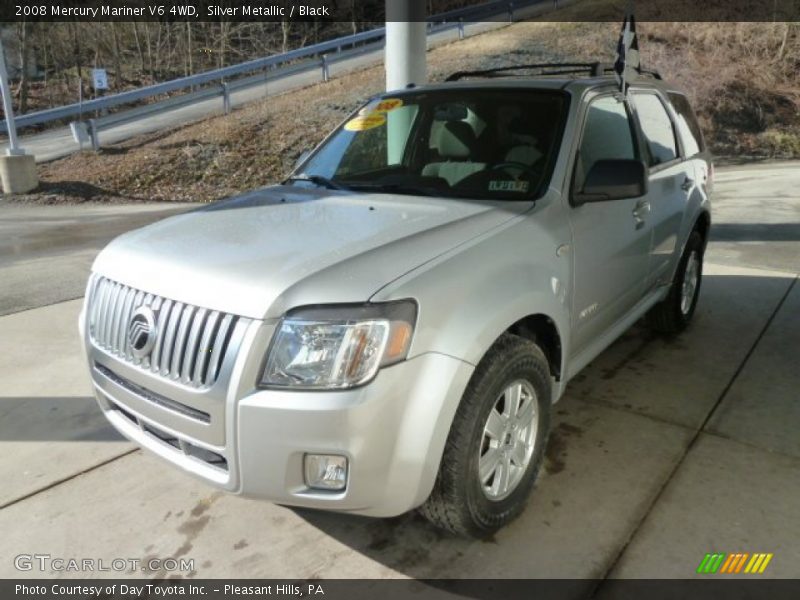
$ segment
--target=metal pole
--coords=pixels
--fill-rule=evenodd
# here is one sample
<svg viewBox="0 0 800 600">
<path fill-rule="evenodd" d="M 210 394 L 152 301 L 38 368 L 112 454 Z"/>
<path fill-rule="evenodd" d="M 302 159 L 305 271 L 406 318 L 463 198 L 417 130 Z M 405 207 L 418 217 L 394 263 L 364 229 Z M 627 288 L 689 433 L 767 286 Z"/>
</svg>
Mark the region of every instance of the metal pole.
<svg viewBox="0 0 800 600">
<path fill-rule="evenodd" d="M 227 82 L 223 81 L 222 80 L 221 84 L 223 99 L 223 106 L 224 114 L 229 114 L 231 110 L 230 94 L 229 90 L 229 86 Z"/>
<path fill-rule="evenodd" d="M 99 133 L 96 119 L 89 119 L 88 124 L 90 136 L 92 147 L 95 152 L 99 152 L 100 148 Z"/>
<path fill-rule="evenodd" d="M 322 78 L 323 82 L 328 82 L 330 78 L 330 74 L 328 62 L 327 55 L 323 54 L 321 58 Z"/>
<path fill-rule="evenodd" d="M 6 66 L 5 57 L 2 41 L 0 39 L 0 91 L 2 94 L 2 99 L 5 115 L 9 140 L 9 147 L 6 151 L 8 155 L 20 155 L 25 154 L 24 150 L 19 147 L 18 143 L 12 99 L 8 82 L 8 75 Z"/>
<path fill-rule="evenodd" d="M 427 41 L 426 34 L 425 5 L 424 0 L 386 0 L 386 23 L 385 54 L 386 90 L 401 89 L 412 83 L 419 85 L 426 82 L 426 51 Z"/>
</svg>

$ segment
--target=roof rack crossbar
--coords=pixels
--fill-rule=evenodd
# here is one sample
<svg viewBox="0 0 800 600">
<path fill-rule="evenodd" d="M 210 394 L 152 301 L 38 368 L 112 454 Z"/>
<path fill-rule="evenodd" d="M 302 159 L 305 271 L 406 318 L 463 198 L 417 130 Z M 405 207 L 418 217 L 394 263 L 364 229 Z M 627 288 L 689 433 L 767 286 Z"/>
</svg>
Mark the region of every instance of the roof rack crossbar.
<svg viewBox="0 0 800 600">
<path fill-rule="evenodd" d="M 614 70 L 612 64 L 599 62 L 585 63 L 555 63 L 540 63 L 508 66 L 482 70 L 456 72 L 447 77 L 446 82 L 457 81 L 466 78 L 480 77 L 491 78 L 510 76 L 521 76 L 522 74 L 514 72 L 525 70 L 543 70 L 537 75 L 542 76 L 585 73 L 592 77 L 599 77 Z M 661 76 L 656 70 L 638 69 L 639 75 L 649 75 L 661 81 Z M 557 70 L 544 71 L 553 68 Z"/>
</svg>

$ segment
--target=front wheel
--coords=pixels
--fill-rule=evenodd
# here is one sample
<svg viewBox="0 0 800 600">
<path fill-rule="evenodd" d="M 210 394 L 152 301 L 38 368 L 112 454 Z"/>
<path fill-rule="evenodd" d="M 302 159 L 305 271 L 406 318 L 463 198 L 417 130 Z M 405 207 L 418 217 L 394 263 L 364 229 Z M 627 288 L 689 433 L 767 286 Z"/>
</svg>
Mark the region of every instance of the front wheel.
<svg viewBox="0 0 800 600">
<path fill-rule="evenodd" d="M 679 333 L 687 327 L 694 313 L 698 299 L 702 279 L 704 244 L 701 234 L 697 231 L 693 231 L 688 240 L 682 256 L 679 262 L 674 281 L 666 298 L 651 309 L 647 316 L 648 324 L 658 332 L 670 334 Z"/>
<path fill-rule="evenodd" d="M 541 349 L 532 342 L 511 334 L 504 334 L 489 350 L 476 369 L 464 395 L 453 422 L 432 494 L 420 510 L 425 517 L 438 526 L 457 534 L 484 538 L 517 517 L 522 511 L 535 481 L 544 451 L 548 432 L 551 397 L 551 384 L 548 363 Z"/>
</svg>

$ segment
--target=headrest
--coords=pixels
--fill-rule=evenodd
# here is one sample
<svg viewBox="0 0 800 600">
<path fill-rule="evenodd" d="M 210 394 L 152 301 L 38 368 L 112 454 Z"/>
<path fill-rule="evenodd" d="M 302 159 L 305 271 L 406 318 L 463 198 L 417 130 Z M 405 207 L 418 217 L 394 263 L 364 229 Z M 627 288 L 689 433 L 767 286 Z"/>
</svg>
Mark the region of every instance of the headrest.
<svg viewBox="0 0 800 600">
<path fill-rule="evenodd" d="M 451 121 L 445 123 L 440 132 L 438 142 L 438 151 L 440 156 L 444 158 L 467 158 L 473 154 L 475 149 L 477 140 L 474 132 L 472 128 L 468 123 L 461 121 Z"/>
</svg>

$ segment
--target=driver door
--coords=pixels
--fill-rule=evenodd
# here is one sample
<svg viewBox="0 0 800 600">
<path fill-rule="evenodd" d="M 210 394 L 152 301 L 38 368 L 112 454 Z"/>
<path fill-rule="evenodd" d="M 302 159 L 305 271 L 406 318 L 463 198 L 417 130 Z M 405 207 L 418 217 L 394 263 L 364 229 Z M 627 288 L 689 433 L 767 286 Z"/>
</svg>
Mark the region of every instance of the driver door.
<svg viewBox="0 0 800 600">
<path fill-rule="evenodd" d="M 651 244 L 652 226 L 649 217 L 649 206 L 646 197 L 587 203 L 570 208 L 573 245 L 573 274 L 572 347 L 574 355 L 580 353 L 628 313 L 644 295 Z M 575 166 L 572 188 L 573 192 L 582 189 L 584 177 L 598 159 L 638 159 L 639 154 L 631 116 L 626 103 L 618 99 L 616 93 L 596 97 L 589 103 L 585 114 Z"/>
</svg>

